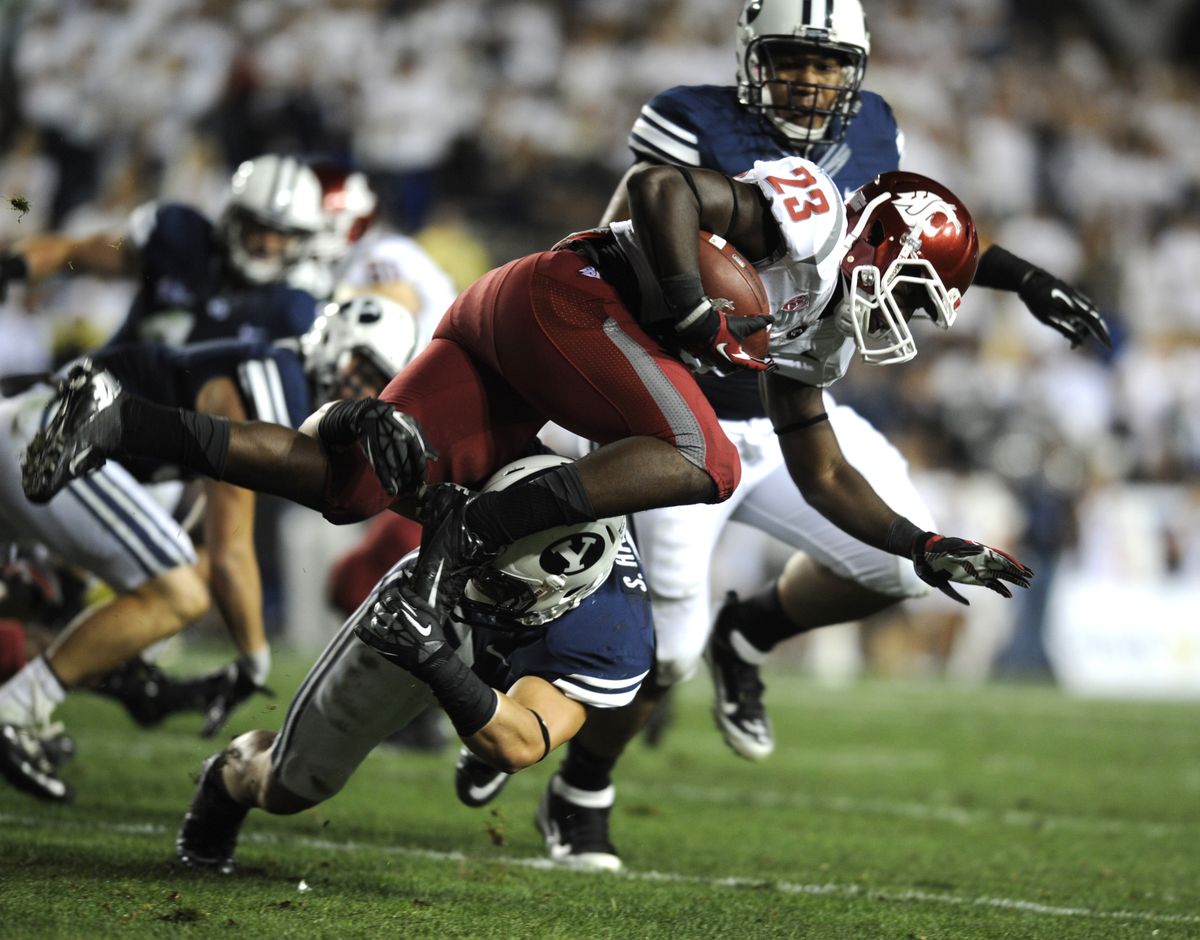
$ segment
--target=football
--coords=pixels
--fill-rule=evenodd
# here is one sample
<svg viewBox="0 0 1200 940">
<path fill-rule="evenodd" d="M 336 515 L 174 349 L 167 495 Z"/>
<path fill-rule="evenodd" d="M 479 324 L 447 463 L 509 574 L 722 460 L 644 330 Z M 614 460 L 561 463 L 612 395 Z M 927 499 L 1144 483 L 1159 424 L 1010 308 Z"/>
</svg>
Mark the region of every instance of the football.
<svg viewBox="0 0 1200 940">
<path fill-rule="evenodd" d="M 770 304 L 765 287 L 751 263 L 721 236 L 700 230 L 699 237 L 699 267 L 703 288 L 710 298 L 722 298 L 733 303 L 732 315 L 748 317 L 771 314 Z M 769 336 L 767 331 L 762 331 L 749 338 L 744 345 L 747 352 L 756 357 L 764 358 L 768 355 Z"/>
</svg>

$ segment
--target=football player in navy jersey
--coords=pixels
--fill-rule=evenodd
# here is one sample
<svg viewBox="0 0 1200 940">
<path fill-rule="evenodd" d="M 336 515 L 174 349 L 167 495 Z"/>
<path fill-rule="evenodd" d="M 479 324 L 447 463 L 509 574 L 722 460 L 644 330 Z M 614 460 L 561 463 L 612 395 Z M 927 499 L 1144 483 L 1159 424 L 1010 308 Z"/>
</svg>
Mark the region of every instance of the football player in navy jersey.
<svg viewBox="0 0 1200 940">
<path fill-rule="evenodd" d="M 622 517 L 549 529 L 517 541 L 476 574 L 447 623 L 414 588 L 415 552 L 395 565 L 333 639 L 302 684 L 278 733 L 262 730 L 245 733 L 204 764 L 196 793 L 176 840 L 177 856 L 190 866 L 232 871 L 238 832 L 250 808 L 259 807 L 276 814 L 295 814 L 334 796 L 369 752 L 433 701 L 444 709 L 472 758 L 504 777 L 534 764 L 577 733 L 595 713 L 622 706 L 634 697 L 653 660 L 653 632 L 644 580 Z M 567 853 L 578 827 L 559 828 L 554 803 L 560 793 L 573 793 L 569 773 L 555 776 L 537 817 L 547 839 Z M 538 454 L 502 467 L 483 488 L 494 493 L 570 462 L 560 457 Z M 386 656 L 360 639 L 365 626 L 384 622 L 402 642 Z M 614 849 L 598 845 L 592 867 L 619 867 Z M 465 798 L 486 802 L 468 781 L 464 785 Z"/>
<path fill-rule="evenodd" d="M 156 404 L 138 417 L 142 432 L 152 436 L 177 434 L 180 410 L 195 408 L 207 415 L 295 427 L 321 402 L 377 393 L 412 354 L 417 336 L 409 313 L 390 301 L 364 296 L 327 310 L 305 335 L 277 342 L 219 340 L 175 349 L 150 343 L 112 347 L 99 351 L 90 364 L 72 366 L 57 388 L 44 383 L 0 404 L 14 431 L 0 442 L 0 537 L 43 542 L 63 559 L 93 572 L 120 592 L 111 602 L 84 612 L 49 650 L 0 687 L 0 772 L 18 787 L 46 799 L 66 800 L 72 795 L 42 751 L 41 734 L 66 693 L 106 674 L 156 642 L 175 633 L 205 613 L 212 593 L 241 656 L 213 680 L 206 732 L 214 733 L 231 709 L 265 684 L 271 656 L 263 628 L 261 587 L 253 537 L 254 492 L 207 480 L 203 556 L 199 558 L 179 525 L 146 493 L 143 483 L 180 477 L 182 468 L 147 459 L 112 460 L 48 500 L 29 502 L 23 494 L 17 456 L 40 428 L 53 428 L 69 417 L 58 396 L 85 376 L 95 380 L 90 397 L 112 403 L 134 391 Z"/>
<path fill-rule="evenodd" d="M 307 242 L 323 225 L 320 182 L 310 168 L 291 157 L 267 155 L 243 163 L 232 176 L 227 207 L 216 224 L 195 208 L 177 203 L 147 203 L 132 212 L 126 231 L 76 238 L 50 233 L 33 236 L 0 256 L 0 300 L 9 280 L 39 280 L 53 275 L 77 272 L 116 277 L 137 277 L 139 286 L 126 319 L 109 341 L 111 345 L 152 341 L 174 346 L 217 338 L 269 341 L 303 334 L 317 314 L 316 303 L 309 293 L 286 285 L 288 271 L 303 259 Z"/>
<path fill-rule="evenodd" d="M 763 759 L 774 749 L 758 667 L 776 643 L 820 626 L 855 620 L 927 591 L 927 586 L 885 553 L 874 550 L 829 524 L 791 484 L 753 374 L 742 371 L 723 378 L 701 376 L 698 382 L 742 455 L 743 488 L 715 511 L 704 514 L 696 507 L 658 510 L 638 516 L 637 525 L 655 605 L 658 637 L 657 682 L 645 685 L 638 721 L 646 721 L 654 705 L 653 694 L 693 674 L 703 654 L 708 656 L 717 693 L 714 715 L 728 743 L 741 757 Z M 733 176 L 756 162 L 798 153 L 821 165 L 845 194 L 900 164 L 904 138 L 885 99 L 861 88 L 871 45 L 860 0 L 749 0 L 737 23 L 737 85 L 676 86 L 653 97 L 642 109 L 628 137 L 636 161 L 629 174 L 650 163 L 712 168 Z M 1017 292 L 1034 316 L 1078 345 L 1090 337 L 1111 346 L 1105 324 L 1088 297 L 1048 273 L 994 245 L 981 254 L 973 284 Z M 706 572 L 720 528 L 730 517 L 765 531 L 799 549 L 779 579 L 745 601 L 732 596 L 719 613 L 711 644 Z M 866 420 L 827 397 L 830 420 L 849 459 L 899 513 L 933 523 L 909 477 L 904 459 Z M 628 201 L 624 179 L 612 198 L 604 222 L 628 217 Z M 572 746 L 586 746 L 590 737 L 584 734 Z"/>
</svg>

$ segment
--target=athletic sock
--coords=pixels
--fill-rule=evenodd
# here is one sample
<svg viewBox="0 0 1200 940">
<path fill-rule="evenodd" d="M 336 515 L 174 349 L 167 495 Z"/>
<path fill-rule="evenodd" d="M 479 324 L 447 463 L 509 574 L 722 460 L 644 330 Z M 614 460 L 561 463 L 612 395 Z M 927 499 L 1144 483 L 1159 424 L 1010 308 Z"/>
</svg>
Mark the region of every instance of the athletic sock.
<svg viewBox="0 0 1200 940">
<path fill-rule="evenodd" d="M 465 519 L 471 530 L 493 545 L 508 545 L 527 535 L 554 527 L 596 520 L 595 513 L 574 463 L 552 468 L 531 481 L 518 483 L 505 490 L 481 494 L 468 506 Z"/>
<path fill-rule="evenodd" d="M 229 451 L 230 428 L 228 419 L 173 407 L 165 407 L 131 395 L 120 400 L 120 450 L 130 455 L 152 457 L 193 470 L 216 480 L 223 478 Z"/>
<path fill-rule="evenodd" d="M 757 594 L 737 602 L 735 615 L 732 622 L 734 632 L 738 634 L 756 651 L 764 657 L 779 643 L 804 631 L 796 627 L 785 614 L 778 592 L 778 581 L 773 581 Z M 739 648 L 736 637 L 731 642 L 746 661 L 754 662 L 755 658 L 751 652 Z"/>
<path fill-rule="evenodd" d="M 54 710 L 65 698 L 66 690 L 44 657 L 39 657 L 29 662 L 0 689 L 0 723 L 16 724 L 22 726 L 39 726 L 48 722 Z"/>
<path fill-rule="evenodd" d="M 617 757 L 607 757 L 595 754 L 575 739 L 568 744 L 567 755 L 560 768 L 558 774 L 564 784 L 574 789 L 595 792 L 605 790 L 611 786 L 611 773 L 617 761 Z"/>
</svg>

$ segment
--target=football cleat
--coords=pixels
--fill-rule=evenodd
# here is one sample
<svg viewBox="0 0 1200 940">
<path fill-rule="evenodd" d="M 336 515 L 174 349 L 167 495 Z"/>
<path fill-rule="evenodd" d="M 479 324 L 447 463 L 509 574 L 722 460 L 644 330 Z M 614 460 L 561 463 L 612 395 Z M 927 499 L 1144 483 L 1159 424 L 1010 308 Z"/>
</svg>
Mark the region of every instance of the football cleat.
<svg viewBox="0 0 1200 940">
<path fill-rule="evenodd" d="M 500 549 L 489 545 L 468 527 L 465 517 L 467 508 L 474 497 L 470 491 L 455 484 L 431 484 L 422 489 L 419 514 L 423 529 L 421 543 L 412 581 L 412 589 L 439 612 L 448 611 L 454 606 L 474 571 L 498 555 Z"/>
<path fill-rule="evenodd" d="M 441 708 L 430 706 L 415 716 L 405 727 L 390 735 L 383 743 L 388 747 L 415 752 L 430 753 L 441 753 L 452 740 Z"/>
<path fill-rule="evenodd" d="M 489 803 L 497 797 L 510 779 L 510 775 L 494 768 L 477 757 L 468 749 L 464 747 L 460 751 L 455 770 L 455 791 L 461 803 L 471 807 L 480 807 Z"/>
<path fill-rule="evenodd" d="M 207 676 L 190 682 L 198 687 L 199 709 L 205 716 L 199 736 L 206 738 L 214 737 L 227 722 L 234 711 L 254 694 L 260 693 L 274 698 L 274 691 L 255 682 L 249 673 L 239 662 L 235 661 Z"/>
<path fill-rule="evenodd" d="M 583 870 L 614 872 L 622 870 L 622 862 L 609 837 L 609 818 L 616 790 L 611 786 L 601 791 L 586 791 L 566 785 L 557 774 L 552 777 L 536 811 L 535 822 L 544 839 L 550 859 L 560 865 Z"/>
<path fill-rule="evenodd" d="M 763 760 L 773 752 L 775 745 L 773 731 L 763 703 L 764 686 L 758 666 L 739 655 L 737 643 L 749 645 L 737 631 L 741 614 L 737 593 L 730 591 L 718 615 L 714 629 L 705 653 L 715 689 L 714 718 L 728 746 L 740 756 L 749 760 Z"/>
<path fill-rule="evenodd" d="M 223 874 L 231 874 L 235 868 L 234 858 L 239 831 L 250 808 L 233 801 L 221 779 L 226 755 L 222 752 L 211 756 L 202 765 L 195 793 L 176 838 L 176 853 L 181 862 L 189 867 L 203 869 L 214 869 Z"/>
<path fill-rule="evenodd" d="M 135 656 L 102 677 L 92 689 L 96 693 L 114 699 L 124 706 L 129 715 L 139 726 L 148 728 L 158 725 L 169 715 L 178 711 L 200 709 L 200 698 L 193 692 L 186 697 L 189 701 L 181 701 L 180 690 L 186 687 L 185 683 L 170 679 L 158 666 Z"/>
<path fill-rule="evenodd" d="M 74 797 L 73 789 L 58 776 L 54 760 L 48 752 L 41 737 L 30 727 L 6 723 L 0 725 L 0 772 L 14 787 L 41 799 L 57 802 L 70 802 Z"/>
<path fill-rule="evenodd" d="M 115 406 L 122 393 L 121 386 L 109 372 L 99 369 L 88 359 L 73 367 L 59 384 L 50 408 L 52 415 L 45 427 L 36 433 L 25 450 L 22 460 L 22 484 L 26 497 L 34 503 L 46 503 L 70 482 L 100 467 L 120 438 L 119 410 Z M 96 421 L 99 415 L 106 415 L 110 420 Z"/>
</svg>

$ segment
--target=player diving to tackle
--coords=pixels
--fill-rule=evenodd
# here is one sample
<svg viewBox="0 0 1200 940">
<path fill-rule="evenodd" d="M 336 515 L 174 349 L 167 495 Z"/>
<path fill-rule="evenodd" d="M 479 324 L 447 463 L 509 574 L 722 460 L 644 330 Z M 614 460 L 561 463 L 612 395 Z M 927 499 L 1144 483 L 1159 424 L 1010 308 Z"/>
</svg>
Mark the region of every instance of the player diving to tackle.
<svg viewBox="0 0 1200 940">
<path fill-rule="evenodd" d="M 616 517 L 547 530 L 521 539 L 477 573 L 447 622 L 411 588 L 415 552 L 396 564 L 337 633 L 301 685 L 279 732 L 257 730 L 241 735 L 205 763 L 195 796 L 177 837 L 177 854 L 187 865 L 233 871 L 237 834 L 250 808 L 259 807 L 276 814 L 294 814 L 330 798 L 342 788 L 367 754 L 435 700 L 443 707 L 467 748 L 505 773 L 514 773 L 539 761 L 578 731 L 593 712 L 622 706 L 633 698 L 653 658 L 653 632 L 644 578 L 623 518 Z M 483 488 L 494 493 L 570 462 L 560 456 L 534 455 L 505 466 Z M 386 622 L 402 621 L 406 642 L 385 656 L 359 638 Z M 546 832 L 550 809 L 549 797 L 537 814 Z"/>
</svg>

